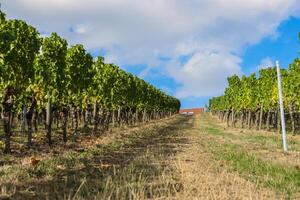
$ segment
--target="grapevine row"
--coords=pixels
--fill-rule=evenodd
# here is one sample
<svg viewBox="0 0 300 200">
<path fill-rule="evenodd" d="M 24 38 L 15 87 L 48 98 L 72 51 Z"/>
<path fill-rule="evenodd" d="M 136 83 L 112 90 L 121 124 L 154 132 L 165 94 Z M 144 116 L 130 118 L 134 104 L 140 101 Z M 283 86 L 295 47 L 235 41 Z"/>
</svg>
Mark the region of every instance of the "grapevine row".
<svg viewBox="0 0 300 200">
<path fill-rule="evenodd" d="M 278 95 L 278 89 L 276 67 L 271 67 L 266 69 L 261 69 L 258 74 L 253 74 L 249 76 L 244 76 L 240 78 L 236 75 L 232 76 L 228 78 L 228 86 L 225 91 L 224 95 L 210 99 L 209 106 L 211 113 L 218 116 L 222 121 L 226 121 L 227 125 L 235 127 L 238 122 L 243 129 L 246 125 L 249 129 L 254 126 L 257 129 L 267 129 L 265 130 L 275 129 L 280 130 L 280 119 Z M 288 69 L 281 69 L 284 101 L 284 105 L 289 129 L 294 135 L 300 128 L 300 59 L 296 58 L 293 63 L 289 65 Z"/>
<path fill-rule="evenodd" d="M 40 124 L 44 124 L 48 143 L 52 145 L 52 127 L 54 121 L 60 125 L 63 141 L 67 143 L 68 135 L 68 127 L 71 123 L 72 132 L 70 136 L 78 135 L 81 121 L 83 130 L 89 130 L 91 126 L 95 134 L 99 129 L 107 130 L 110 124 L 114 125 L 131 124 L 167 117 L 177 113 L 180 107 L 180 100 L 168 95 L 141 79 L 120 69 L 117 65 L 105 63 L 103 57 L 94 58 L 79 44 L 68 47 L 67 41 L 53 32 L 50 37 L 41 38 L 38 31 L 32 26 L 21 20 L 13 20 L 7 19 L 4 13 L 0 11 L 0 86 L 2 103 L 0 107 L 4 130 L 5 154 L 11 151 L 11 138 L 15 121 L 21 124 L 22 129 L 27 134 L 28 140 L 27 145 L 29 149 L 32 145 L 32 133 L 38 130 Z"/>
</svg>

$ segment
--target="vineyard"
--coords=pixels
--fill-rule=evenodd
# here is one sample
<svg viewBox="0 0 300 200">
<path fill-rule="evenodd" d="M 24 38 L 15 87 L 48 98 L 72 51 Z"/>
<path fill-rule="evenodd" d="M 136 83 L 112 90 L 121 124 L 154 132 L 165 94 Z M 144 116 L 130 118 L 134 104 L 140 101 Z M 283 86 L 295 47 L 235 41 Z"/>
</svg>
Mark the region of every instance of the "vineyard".
<svg viewBox="0 0 300 200">
<path fill-rule="evenodd" d="M 271 67 L 266 69 L 261 69 L 257 76 L 255 73 L 249 76 L 244 76 L 240 78 L 236 75 L 232 76 L 228 78 L 228 86 L 225 91 L 225 94 L 219 97 L 212 98 L 209 103 L 209 107 L 212 113 L 229 126 L 235 127 L 237 123 L 241 125 L 242 128 L 246 127 L 250 129 L 253 127 L 259 130 L 265 129 L 270 131 L 271 129 L 280 131 L 280 116 L 278 96 L 278 89 L 276 67 Z M 287 112 L 286 116 L 290 131 L 293 135 L 300 131 L 300 59 L 297 58 L 289 67 L 288 69 L 281 69 L 282 81 L 283 89 L 284 107 Z"/>
<path fill-rule="evenodd" d="M 282 152 L 281 122 L 280 111 L 278 84 L 276 67 L 268 66 L 248 76 L 233 75 L 227 78 L 228 84 L 223 96 L 210 98 L 208 108 L 180 109 L 181 103 L 179 99 L 171 96 L 142 79 L 105 60 L 100 56 L 95 58 L 81 44 L 69 45 L 67 41 L 54 32 L 48 36 L 42 36 L 37 29 L 23 20 L 9 19 L 4 12 L 0 11 L 0 188 L 0 199 L 28 199 L 32 200 L 51 199 L 79 200 L 94 199 L 139 199 L 182 199 L 300 199 L 300 59 L 298 58 L 285 69 L 281 69 L 285 116 L 287 124 L 289 151 Z M 189 64 L 199 63 L 192 58 L 183 69 L 189 71 L 194 67 Z M 219 57 L 213 54 L 214 59 Z"/>
<path fill-rule="evenodd" d="M 68 47 L 67 41 L 53 32 L 50 37 L 41 38 L 37 30 L 21 20 L 9 20 L 5 18 L 5 14 L 1 11 L 0 40 L 0 85 L 2 104 L 1 109 L 5 138 L 4 152 L 8 154 L 11 150 L 11 138 L 19 131 L 27 135 L 27 148 L 32 147 L 32 132 L 37 132 L 41 129 L 45 130 L 48 144 L 52 145 L 52 129 L 54 124 L 60 127 L 63 141 L 67 142 L 69 137 L 75 137 L 80 131 L 89 131 L 91 134 L 108 130 L 111 123 L 113 127 L 147 121 L 168 117 L 177 113 L 180 107 L 179 100 L 166 94 L 138 77 L 124 71 L 114 64 L 105 63 L 103 57 L 94 58 L 79 44 Z"/>
</svg>

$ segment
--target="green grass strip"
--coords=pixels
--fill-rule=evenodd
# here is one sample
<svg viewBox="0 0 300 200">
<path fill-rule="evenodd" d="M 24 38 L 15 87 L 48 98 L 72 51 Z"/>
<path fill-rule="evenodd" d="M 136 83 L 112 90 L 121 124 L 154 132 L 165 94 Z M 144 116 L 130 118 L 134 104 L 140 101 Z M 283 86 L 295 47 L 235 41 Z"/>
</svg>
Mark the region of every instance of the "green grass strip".
<svg viewBox="0 0 300 200">
<path fill-rule="evenodd" d="M 246 152 L 246 150 L 241 145 L 233 144 L 221 144 L 215 141 L 210 140 L 206 144 L 217 160 L 222 160 L 226 161 L 231 169 L 237 172 L 247 179 L 251 181 L 256 182 L 260 185 L 275 189 L 284 193 L 288 199 L 293 198 L 295 194 L 300 192 L 300 170 L 293 167 L 289 167 L 267 162 L 260 159 Z M 210 127 L 208 127 L 207 132 L 212 135 L 228 135 L 224 131 Z"/>
</svg>

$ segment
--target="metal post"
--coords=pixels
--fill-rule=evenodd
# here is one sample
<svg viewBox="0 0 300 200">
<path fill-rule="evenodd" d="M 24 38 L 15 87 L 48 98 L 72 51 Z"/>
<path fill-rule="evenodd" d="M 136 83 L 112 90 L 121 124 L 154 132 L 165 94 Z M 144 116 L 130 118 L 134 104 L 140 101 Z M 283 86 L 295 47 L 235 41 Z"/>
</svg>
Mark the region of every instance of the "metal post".
<svg viewBox="0 0 300 200">
<path fill-rule="evenodd" d="M 284 152 L 287 152 L 288 150 L 288 148 L 286 134 L 285 117 L 284 112 L 283 99 L 282 92 L 281 77 L 280 70 L 279 61 L 276 61 L 277 74 L 278 84 L 279 103 L 280 103 L 281 120 L 282 132 L 283 144 L 283 148 Z"/>
</svg>

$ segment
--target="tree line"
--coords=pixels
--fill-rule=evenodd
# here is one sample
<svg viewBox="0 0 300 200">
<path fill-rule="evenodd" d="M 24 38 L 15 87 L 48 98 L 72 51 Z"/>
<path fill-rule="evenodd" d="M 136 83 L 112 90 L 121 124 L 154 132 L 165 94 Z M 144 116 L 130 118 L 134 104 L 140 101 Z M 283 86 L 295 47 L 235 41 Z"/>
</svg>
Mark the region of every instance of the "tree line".
<svg viewBox="0 0 300 200">
<path fill-rule="evenodd" d="M 4 13 L 0 11 L 0 86 L 2 103 L 0 107 L 4 133 L 4 152 L 8 154 L 11 150 L 11 137 L 14 133 L 12 128 L 18 124 L 20 128 L 27 136 L 27 145 L 29 149 L 32 145 L 32 134 L 42 127 L 46 132 L 47 144 L 52 145 L 52 128 L 55 122 L 61 131 L 63 141 L 67 143 L 68 135 L 76 136 L 81 130 L 93 133 L 108 130 L 109 125 L 118 126 L 145 122 L 170 116 L 177 113 L 180 107 L 180 100 L 168 95 L 141 79 L 121 69 L 116 64 L 105 63 L 103 57 L 94 58 L 85 49 L 83 45 L 77 44 L 69 47 L 67 41 L 54 32 L 48 37 L 42 38 L 36 28 L 21 20 L 15 20 L 7 19 Z M 71 127 L 72 132 L 68 134 L 68 127 Z"/>
<path fill-rule="evenodd" d="M 280 132 L 280 116 L 278 96 L 278 88 L 276 67 L 271 67 L 259 70 L 258 74 L 254 73 L 249 76 L 244 76 L 240 77 L 235 75 L 228 77 L 228 86 L 225 90 L 224 95 L 210 99 L 209 102 L 209 109 L 213 115 L 218 116 L 220 120 L 227 123 L 227 126 L 231 126 L 235 127 L 238 122 L 243 129 L 245 127 L 250 128 L 254 127 L 259 130 L 264 129 L 269 130 L 274 129 Z M 295 134 L 300 128 L 300 59 L 296 58 L 289 66 L 288 69 L 281 69 L 282 82 L 284 102 L 284 107 L 287 112 L 285 114 L 287 119 L 288 127 L 292 134 Z"/>
</svg>

